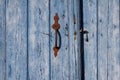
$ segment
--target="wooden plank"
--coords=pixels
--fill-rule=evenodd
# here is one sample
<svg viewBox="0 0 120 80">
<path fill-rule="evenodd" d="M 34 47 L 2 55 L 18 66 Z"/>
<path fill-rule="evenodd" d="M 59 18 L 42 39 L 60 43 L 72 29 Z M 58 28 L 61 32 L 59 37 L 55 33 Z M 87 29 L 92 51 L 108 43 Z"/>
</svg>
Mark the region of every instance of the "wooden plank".
<svg viewBox="0 0 120 80">
<path fill-rule="evenodd" d="M 5 80 L 5 0 L 0 0 L 0 80 Z"/>
<path fill-rule="evenodd" d="M 69 57 L 70 71 L 70 80 L 80 80 L 80 71 L 81 67 L 80 69 L 80 63 L 79 63 L 81 59 L 80 60 L 79 54 L 80 56 L 80 49 L 79 51 L 80 47 L 78 46 L 80 46 L 79 42 L 80 38 L 80 34 L 79 29 L 80 26 L 79 21 L 80 16 L 79 9 L 80 9 L 79 4 L 79 0 L 69 0 L 68 3 L 69 6 L 68 11 L 69 15 L 68 13 L 69 25 Z"/>
<path fill-rule="evenodd" d="M 58 1 L 54 0 L 51 0 L 50 5 L 50 24 L 51 26 L 54 22 L 53 18 L 56 12 L 57 12 L 60 18 L 59 22 L 61 26 L 60 31 L 62 39 L 61 42 L 62 40 L 62 45 L 57 57 L 55 58 L 53 53 L 54 53 L 53 51 L 54 41 L 55 43 L 54 38 L 54 31 L 51 27 L 51 35 L 53 35 L 53 36 L 50 41 L 51 47 L 51 79 L 54 80 L 78 80 L 80 79 L 79 74 L 80 74 L 79 61 L 78 57 L 79 51 L 78 42 L 79 44 L 79 33 L 78 35 L 79 29 L 78 30 L 79 22 L 79 1 L 77 0 L 56 0 Z"/>
<path fill-rule="evenodd" d="M 68 3 L 69 7 L 68 5 L 68 13 L 69 27 L 69 64 L 70 68 L 69 66 L 70 70 L 69 68 L 70 72 L 70 79 L 68 80 L 74 80 L 76 76 L 75 73 L 76 68 L 75 67 L 75 62 L 76 54 L 74 54 L 75 49 L 74 46 L 75 48 L 74 40 L 75 42 L 74 37 L 75 37 L 77 36 L 72 33 L 76 32 L 73 30 L 75 30 L 74 21 L 75 17 L 74 10 L 74 0 L 69 0 Z"/>
<path fill-rule="evenodd" d="M 29 18 L 28 16 L 29 21 L 28 36 L 28 44 L 29 60 L 29 79 L 32 80 L 49 80 L 49 0 L 29 0 L 28 4 L 29 6 L 28 5 L 29 10 L 28 8 Z"/>
<path fill-rule="evenodd" d="M 70 62 L 69 60 L 70 65 L 69 63 L 70 69 L 69 68 L 70 72 L 70 80 L 75 80 L 76 76 L 75 73 L 76 68 L 75 67 L 76 57 L 76 53 L 73 52 L 77 51 L 75 49 L 75 44 L 74 43 L 76 40 L 75 41 L 76 35 L 74 35 L 74 33 L 76 30 L 75 29 L 74 20 L 76 17 L 75 18 L 74 7 L 74 0 L 69 0 L 68 3 L 69 7 L 68 8 L 69 12 L 68 10 L 69 14 L 68 15 L 69 19 L 68 17 L 69 21 L 69 58 Z"/>
<path fill-rule="evenodd" d="M 27 78 L 27 1 L 23 0 L 6 0 L 6 80 L 26 80 Z"/>
<path fill-rule="evenodd" d="M 80 15 L 81 17 L 82 13 L 80 13 L 80 10 L 82 6 L 78 6 L 80 5 L 80 1 L 78 0 L 73 0 L 74 2 L 74 6 L 73 4 L 74 10 L 74 12 L 72 20 L 73 20 L 72 23 L 74 23 L 74 26 L 69 28 L 72 30 L 75 30 L 73 31 L 72 32 L 72 36 L 68 36 L 73 38 L 73 43 L 72 41 L 73 45 L 74 46 L 70 46 L 71 48 L 69 49 L 73 49 L 73 53 L 71 54 L 75 54 L 74 63 L 75 67 L 73 67 L 71 73 L 74 69 L 75 71 L 75 78 L 72 80 L 81 80 L 81 75 L 82 77 L 81 72 L 81 67 L 80 69 L 81 65 L 80 61 L 81 63 L 81 60 L 80 53 L 81 55 L 80 51 L 81 53 L 80 48 L 80 23 L 81 25 L 80 20 Z M 72 55 L 70 60 L 74 60 L 73 59 Z M 71 43 L 69 40 L 69 45 Z M 71 12 L 70 10 L 69 13 Z M 70 18 L 70 15 L 69 16 Z"/>
<path fill-rule="evenodd" d="M 119 4 L 120 6 L 120 1 L 118 0 L 109 0 L 109 12 L 108 16 L 109 14 L 109 18 L 108 33 L 108 80 L 119 80 L 120 78 L 120 9 Z"/>
<path fill-rule="evenodd" d="M 97 80 L 97 0 L 83 0 L 83 9 L 84 13 L 83 11 L 84 15 L 83 14 L 84 22 L 84 29 L 88 30 L 89 32 L 88 37 L 89 41 L 87 43 L 84 39 L 84 45 L 85 43 L 84 48 L 85 52 L 84 50 L 85 65 L 85 80 Z M 85 38 L 86 38 L 85 34 L 84 37 Z"/>
<path fill-rule="evenodd" d="M 68 74 L 70 74 L 69 69 L 69 50 L 68 45 L 69 47 L 68 41 L 69 43 L 68 39 L 69 33 L 69 29 L 68 14 L 68 0 L 51 0 L 50 3 L 50 31 L 51 31 L 50 33 L 52 37 L 50 37 L 50 42 L 51 58 L 51 80 L 71 80 L 69 79 L 70 75 Z M 53 46 L 54 48 L 55 40 L 55 32 L 52 28 L 52 24 L 54 23 L 54 17 L 55 13 L 58 13 L 59 18 L 59 22 L 61 26 L 60 28 L 61 40 L 62 42 L 61 47 L 58 53 L 57 57 L 54 57 Z"/>
<path fill-rule="evenodd" d="M 107 40 L 108 38 L 107 37 L 108 33 L 107 35 L 108 21 L 109 16 L 108 13 L 108 0 L 104 0 L 104 1 L 99 0 L 98 3 L 98 35 L 97 33 L 98 39 L 98 45 L 97 43 L 98 47 L 98 80 L 110 80 L 108 79 L 107 78 L 107 66 L 108 68 L 107 63 L 107 53 L 108 55 L 107 50 L 107 45 L 108 45 Z"/>
</svg>

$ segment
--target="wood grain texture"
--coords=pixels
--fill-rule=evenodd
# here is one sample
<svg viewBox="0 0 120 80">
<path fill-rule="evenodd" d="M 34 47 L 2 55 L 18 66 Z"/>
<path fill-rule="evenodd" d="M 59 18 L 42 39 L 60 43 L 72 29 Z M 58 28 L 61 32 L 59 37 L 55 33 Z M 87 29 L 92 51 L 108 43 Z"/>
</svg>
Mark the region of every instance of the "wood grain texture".
<svg viewBox="0 0 120 80">
<path fill-rule="evenodd" d="M 109 12 L 108 16 L 109 14 L 109 18 L 108 22 L 109 20 L 108 31 L 108 80 L 119 80 L 120 78 L 120 1 L 118 0 L 109 0 Z"/>
<path fill-rule="evenodd" d="M 86 44 L 85 42 L 85 80 L 119 80 L 120 78 L 120 59 L 120 25 L 120 17 L 119 13 L 120 9 L 120 4 L 119 0 L 104 0 L 104 2 L 102 1 L 97 1 L 97 11 L 93 12 L 90 12 L 95 10 L 89 7 L 85 7 L 89 5 L 92 6 L 91 3 L 91 2 L 94 3 L 93 1 L 84 1 L 84 21 L 85 29 L 88 22 L 90 27 L 88 28 L 87 28 L 90 33 L 89 36 L 89 40 L 90 38 L 91 40 L 90 35 L 92 31 L 97 33 L 95 33 L 97 37 L 94 38 L 94 42 L 90 42 L 90 40 L 89 41 L 89 46 L 93 45 L 92 46 L 91 48 L 89 47 L 86 48 L 87 45 L 88 47 L 88 43 Z M 97 31 L 94 31 L 94 28 L 92 28 L 93 26 L 90 26 L 90 24 L 95 21 L 90 22 L 90 21 L 91 20 L 97 20 L 97 28 L 96 26 Z M 91 19 L 89 20 L 90 16 L 93 15 L 94 12 L 96 15 L 97 16 L 92 18 L 94 19 Z M 91 58 L 91 56 L 94 52 L 98 55 L 96 56 L 95 54 L 95 56 Z M 91 62 L 91 59 L 96 61 L 98 63 Z M 86 70 L 86 65 L 88 69 L 89 67 L 89 70 Z M 92 67 L 89 65 L 94 64 L 96 65 L 92 65 Z M 89 57 L 88 54 L 88 53 L 90 53 Z M 88 14 L 89 18 L 87 16 Z M 96 50 L 98 52 L 95 52 Z M 85 4 L 88 3 L 87 5 Z M 94 34 L 93 37 L 95 36 Z M 95 67 L 96 69 L 93 68 Z M 95 22 L 94 24 L 96 24 Z M 95 9 L 95 6 L 94 7 Z M 95 50 L 92 50 L 93 49 Z M 92 51 L 92 54 L 91 53 Z M 95 75 L 92 75 L 93 74 Z"/>
<path fill-rule="evenodd" d="M 79 64 L 80 60 L 80 59 L 78 55 L 80 55 L 80 51 L 78 46 L 81 46 L 77 44 L 79 44 L 80 35 L 80 31 L 79 28 L 80 30 L 79 26 L 80 28 L 79 20 L 80 16 L 79 9 L 79 1 L 77 0 L 69 0 L 68 3 L 69 6 L 68 11 L 69 25 L 69 57 L 70 71 L 70 80 L 80 80 L 80 68 L 81 70 L 80 66 L 80 62 Z"/>
<path fill-rule="evenodd" d="M 59 52 L 57 57 L 55 59 L 54 55 L 53 48 L 55 40 L 54 35 L 54 31 L 51 26 L 51 34 L 54 37 L 50 37 L 51 57 L 51 80 L 78 80 L 80 79 L 79 74 L 80 74 L 79 71 L 80 69 L 78 65 L 79 65 L 78 61 L 79 61 L 78 57 L 79 51 L 78 45 L 79 35 L 79 28 L 78 30 L 79 26 L 78 27 L 79 23 L 79 1 L 77 0 L 51 0 L 50 5 L 50 25 L 52 25 L 54 22 L 54 18 L 53 20 L 55 13 L 58 13 L 60 20 L 59 18 L 59 22 L 61 26 L 60 30 L 62 41 L 61 39 L 62 43 L 61 48 Z"/>
<path fill-rule="evenodd" d="M 84 54 L 85 64 L 85 80 L 97 80 L 97 0 L 83 0 L 83 9 L 84 13 L 83 11 L 84 25 L 84 29 L 88 30 L 89 32 L 88 37 L 89 41 L 87 43 L 84 39 L 84 48 L 85 52 L 84 50 L 85 54 L 84 52 L 85 56 Z M 85 34 L 84 37 L 85 38 L 86 38 Z"/>
<path fill-rule="evenodd" d="M 69 70 L 69 52 L 68 52 L 69 50 L 68 45 L 69 47 L 68 40 L 69 32 L 67 31 L 69 31 L 68 16 L 68 0 L 51 0 L 50 3 L 50 32 L 51 30 L 50 35 L 51 33 L 52 37 L 50 37 L 50 42 L 51 46 L 50 44 L 51 54 L 51 80 L 69 80 L 70 75 L 68 74 L 70 73 Z M 52 28 L 52 24 L 54 23 L 54 17 L 55 13 L 58 13 L 60 26 L 60 31 L 59 29 L 61 36 L 61 47 L 56 58 L 55 59 L 53 49 L 55 42 L 55 32 Z"/>
<path fill-rule="evenodd" d="M 27 23 L 26 25 L 27 21 L 27 1 L 23 0 L 6 0 L 6 80 L 26 80 L 27 78 L 27 50 Z"/>
<path fill-rule="evenodd" d="M 80 39 L 80 35 L 79 31 L 80 27 L 80 13 L 79 0 L 0 0 L 0 80 L 81 80 L 81 70 L 80 53 Z M 84 50 L 85 76 L 85 80 L 120 80 L 120 0 L 83 0 L 83 13 L 84 29 L 89 31 L 88 37 L 89 41 L 87 42 L 85 41 L 86 35 L 84 35 Z M 61 26 L 60 30 L 62 43 L 59 51 L 57 57 L 54 57 L 53 49 L 55 40 L 55 32 L 52 28 L 52 24 L 54 23 L 54 16 L 57 12 L 59 17 L 59 22 Z"/>
<path fill-rule="evenodd" d="M 0 0 L 0 80 L 5 80 L 5 64 L 6 66 L 5 61 L 5 0 Z"/>
<path fill-rule="evenodd" d="M 80 15 L 82 15 L 82 13 L 80 13 L 80 8 L 79 4 L 80 6 L 80 1 L 78 0 L 73 0 L 74 2 L 74 6 L 73 4 L 74 9 L 73 20 L 72 18 L 74 25 L 74 27 L 70 27 L 71 30 L 74 30 L 72 34 L 73 35 L 75 36 L 68 36 L 73 38 L 73 46 L 71 46 L 71 49 L 73 49 L 73 53 L 71 54 L 75 54 L 74 64 L 76 66 L 71 69 L 75 69 L 75 78 L 72 80 L 81 80 L 81 65 L 83 64 L 80 63 L 81 61 L 80 53 L 81 55 L 80 51 L 81 53 L 80 48 L 80 23 L 81 25 L 80 20 Z M 71 56 L 70 60 L 73 60 Z M 69 40 L 69 45 L 71 43 Z M 70 10 L 69 13 L 71 12 Z M 70 15 L 69 16 L 70 18 Z"/>
<path fill-rule="evenodd" d="M 108 20 L 109 16 L 108 13 L 109 9 L 108 11 L 109 5 L 108 7 L 109 1 L 107 0 L 103 0 L 105 1 L 99 0 L 98 3 L 97 7 L 98 5 L 98 20 L 97 18 L 98 22 L 98 27 L 97 25 L 98 29 L 98 35 L 97 33 L 98 39 L 97 38 L 98 42 L 98 45 L 97 43 L 98 49 L 98 80 L 110 80 L 108 79 L 107 78 L 107 74 L 108 76 L 107 72 L 108 68 L 107 70 L 108 67 L 107 62 L 108 62 L 107 59 L 108 61 L 107 57 L 108 53 L 107 54 L 108 50 L 107 52 L 108 42 L 107 44 L 108 39 L 107 34 L 108 36 L 107 30 L 108 32 L 107 28 L 108 30 Z"/>
<path fill-rule="evenodd" d="M 28 62 L 29 68 L 29 80 L 49 80 L 49 35 L 50 37 L 49 32 L 49 26 L 50 28 L 49 23 L 49 0 L 28 0 L 28 9 L 29 7 L 28 11 L 29 15 L 28 20 L 29 20 L 28 22 L 29 26 L 28 31 L 28 43 L 29 63 Z"/>
</svg>

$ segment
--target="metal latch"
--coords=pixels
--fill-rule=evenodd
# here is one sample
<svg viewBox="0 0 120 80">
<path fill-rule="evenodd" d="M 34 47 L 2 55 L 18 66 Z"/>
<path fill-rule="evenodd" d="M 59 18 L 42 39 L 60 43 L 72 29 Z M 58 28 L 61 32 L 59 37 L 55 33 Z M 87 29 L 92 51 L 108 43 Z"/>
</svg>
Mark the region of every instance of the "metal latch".
<svg viewBox="0 0 120 80">
<path fill-rule="evenodd" d="M 88 33 L 90 33 L 86 30 L 80 29 L 80 33 L 86 34 L 86 40 L 85 38 L 86 42 L 90 41 L 88 39 Z"/>
</svg>

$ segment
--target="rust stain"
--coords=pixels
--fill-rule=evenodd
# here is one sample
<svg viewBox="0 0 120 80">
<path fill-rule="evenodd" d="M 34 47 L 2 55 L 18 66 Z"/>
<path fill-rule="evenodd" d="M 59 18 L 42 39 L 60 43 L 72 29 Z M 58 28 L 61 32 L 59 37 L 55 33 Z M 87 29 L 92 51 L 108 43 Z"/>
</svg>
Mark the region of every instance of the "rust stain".
<svg viewBox="0 0 120 80">
<path fill-rule="evenodd" d="M 75 14 L 73 20 L 74 24 L 76 24 L 76 19 Z"/>
<path fill-rule="evenodd" d="M 74 31 L 74 40 L 76 40 L 76 37 L 77 33 L 78 32 Z"/>
</svg>

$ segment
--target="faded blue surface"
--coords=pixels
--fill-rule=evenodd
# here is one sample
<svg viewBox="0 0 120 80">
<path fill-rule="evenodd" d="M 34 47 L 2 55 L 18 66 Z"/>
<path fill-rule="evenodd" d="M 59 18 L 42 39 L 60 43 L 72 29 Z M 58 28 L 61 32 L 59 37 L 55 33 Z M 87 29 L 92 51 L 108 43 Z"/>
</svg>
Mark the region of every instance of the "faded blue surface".
<svg viewBox="0 0 120 80">
<path fill-rule="evenodd" d="M 26 80 L 27 78 L 27 1 L 21 0 L 6 0 L 6 69 L 5 67 L 6 71 L 6 80 Z"/>
<path fill-rule="evenodd" d="M 5 75 L 5 0 L 0 0 L 0 80 L 4 80 L 6 76 Z"/>
<path fill-rule="evenodd" d="M 85 80 L 119 80 L 120 78 L 120 42 L 120 1 L 118 0 L 83 0 L 84 4 L 84 28 L 88 30 L 89 32 L 89 40 L 88 44 L 87 42 L 83 43 L 85 44 Z"/>
<path fill-rule="evenodd" d="M 80 36 L 79 29 L 80 25 L 79 20 L 80 22 L 79 15 L 80 17 L 79 6 L 79 0 L 0 0 L 0 80 L 80 80 L 81 73 L 80 70 L 80 57 L 79 59 L 80 51 Z M 89 43 L 84 40 L 85 56 L 84 54 L 85 66 L 85 80 L 120 80 L 120 0 L 83 0 L 83 8 L 84 28 L 89 31 L 88 39 L 89 37 Z M 61 26 L 60 31 L 62 39 L 62 44 L 57 57 L 55 58 L 53 53 L 54 41 L 55 33 L 51 26 L 54 22 L 53 18 L 56 12 L 58 13 L 59 17 L 59 22 Z"/>
</svg>

